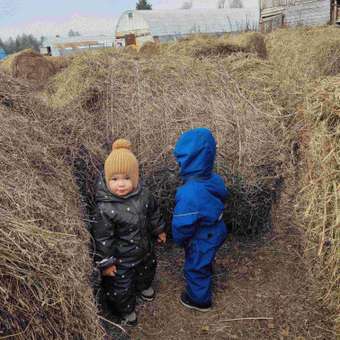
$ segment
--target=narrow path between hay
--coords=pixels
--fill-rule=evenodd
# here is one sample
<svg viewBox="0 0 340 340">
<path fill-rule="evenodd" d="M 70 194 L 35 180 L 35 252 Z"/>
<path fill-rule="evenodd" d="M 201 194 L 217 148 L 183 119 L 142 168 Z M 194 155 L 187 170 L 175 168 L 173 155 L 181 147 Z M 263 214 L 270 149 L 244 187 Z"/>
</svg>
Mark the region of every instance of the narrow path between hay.
<svg viewBox="0 0 340 340">
<path fill-rule="evenodd" d="M 201 313 L 185 309 L 178 301 L 184 282 L 182 276 L 183 251 L 169 243 L 166 248 L 159 249 L 159 265 L 155 283 L 158 295 L 155 301 L 138 306 L 139 326 L 129 331 L 132 339 L 276 339 L 335 339 L 328 311 L 322 308 L 315 296 L 312 283 L 302 257 L 302 243 L 301 236 L 297 228 L 291 225 L 290 218 L 291 209 L 282 206 L 274 213 L 274 229 L 259 240 L 246 242 L 229 240 L 220 250 L 215 262 L 215 309 L 208 313 Z"/>
</svg>

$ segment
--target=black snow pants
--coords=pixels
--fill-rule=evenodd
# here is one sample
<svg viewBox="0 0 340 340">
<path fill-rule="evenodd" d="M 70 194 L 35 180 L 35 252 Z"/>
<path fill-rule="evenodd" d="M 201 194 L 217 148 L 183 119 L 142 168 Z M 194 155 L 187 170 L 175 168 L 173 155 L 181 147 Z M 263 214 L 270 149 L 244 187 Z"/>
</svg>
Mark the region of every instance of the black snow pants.
<svg viewBox="0 0 340 340">
<path fill-rule="evenodd" d="M 139 263 L 135 266 L 131 266 L 122 264 L 117 264 L 117 272 L 115 277 L 103 277 L 102 285 L 104 294 L 103 298 L 105 299 L 110 310 L 115 314 L 119 316 L 128 314 L 134 311 L 136 303 L 136 296 L 142 291 L 150 287 L 155 275 L 157 264 L 155 254 L 151 253 Z"/>
</svg>

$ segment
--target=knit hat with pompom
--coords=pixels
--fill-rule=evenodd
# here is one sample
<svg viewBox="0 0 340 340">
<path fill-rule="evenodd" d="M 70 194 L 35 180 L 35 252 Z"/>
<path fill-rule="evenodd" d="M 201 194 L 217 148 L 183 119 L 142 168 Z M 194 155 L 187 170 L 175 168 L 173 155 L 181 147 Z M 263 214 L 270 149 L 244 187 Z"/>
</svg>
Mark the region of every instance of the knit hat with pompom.
<svg viewBox="0 0 340 340">
<path fill-rule="evenodd" d="M 107 187 L 114 174 L 121 174 L 128 175 L 132 182 L 134 188 L 136 188 L 138 184 L 139 178 L 139 167 L 138 162 L 135 156 L 131 150 L 131 144 L 128 140 L 124 139 L 118 139 L 113 143 L 112 147 L 112 151 L 105 161 L 104 167 L 104 171 Z"/>
</svg>

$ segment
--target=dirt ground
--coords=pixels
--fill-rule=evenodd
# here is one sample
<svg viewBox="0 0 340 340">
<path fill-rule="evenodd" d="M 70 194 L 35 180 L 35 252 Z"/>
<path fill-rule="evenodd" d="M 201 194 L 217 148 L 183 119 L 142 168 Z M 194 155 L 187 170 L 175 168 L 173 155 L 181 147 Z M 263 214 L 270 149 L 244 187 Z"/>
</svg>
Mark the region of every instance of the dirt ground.
<svg viewBox="0 0 340 340">
<path fill-rule="evenodd" d="M 183 251 L 170 243 L 158 251 L 159 266 L 154 285 L 157 291 L 157 296 L 154 302 L 141 304 L 137 308 L 139 323 L 137 327 L 127 330 L 133 340 L 152 339 L 257 339 L 336 339 L 333 329 L 329 311 L 322 307 L 315 294 L 315 287 L 302 257 L 302 236 L 289 217 L 291 210 L 282 206 L 273 213 L 273 229 L 256 240 L 246 241 L 229 239 L 219 251 L 214 268 L 214 307 L 211 312 L 203 313 L 186 309 L 179 302 L 179 296 L 184 286 L 184 282 L 181 269 L 184 257 Z"/>
</svg>

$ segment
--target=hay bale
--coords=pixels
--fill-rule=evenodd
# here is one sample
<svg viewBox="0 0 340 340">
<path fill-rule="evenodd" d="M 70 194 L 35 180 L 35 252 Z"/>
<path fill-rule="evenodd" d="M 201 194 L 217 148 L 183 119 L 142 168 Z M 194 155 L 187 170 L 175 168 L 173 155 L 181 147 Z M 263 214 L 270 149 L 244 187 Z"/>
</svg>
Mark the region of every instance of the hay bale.
<svg viewBox="0 0 340 340">
<path fill-rule="evenodd" d="M 324 302 L 335 307 L 339 307 L 338 284 L 338 278 L 337 271 L 340 258 L 338 247 L 340 241 L 339 222 L 339 203 L 340 199 L 339 182 L 340 175 L 339 171 L 340 159 L 340 76 L 327 78 L 314 84 L 314 90 L 307 98 L 301 112 L 304 120 L 304 129 L 300 137 L 300 141 L 303 148 L 303 188 L 299 196 L 298 205 L 299 219 L 307 234 L 307 246 L 309 258 L 312 262 L 312 268 L 317 277 L 321 280 L 323 288 L 319 293 Z"/>
<path fill-rule="evenodd" d="M 310 28 L 302 27 L 294 29 L 283 29 L 277 30 L 267 36 L 266 41 L 269 58 L 275 67 L 273 70 L 273 79 L 277 80 L 278 86 L 277 101 L 284 107 L 287 113 L 292 113 L 303 101 L 306 95 L 313 90 L 314 81 L 319 78 L 331 75 L 337 75 L 340 71 L 340 37 L 338 28 L 333 27 L 324 27 Z"/>
<path fill-rule="evenodd" d="M 320 280 L 322 288 L 319 293 L 326 306 L 338 306 L 338 299 L 335 286 L 336 282 L 335 274 L 339 259 L 335 248 L 340 239 L 336 231 L 336 207 L 338 200 L 335 186 L 339 179 L 334 180 L 337 173 L 339 158 L 338 140 L 339 122 L 338 115 L 339 109 L 338 76 L 327 79 L 328 75 L 335 75 L 339 74 L 340 48 L 340 41 L 339 30 L 334 27 L 319 27 L 311 28 L 302 27 L 293 29 L 280 29 L 268 35 L 266 40 L 268 51 L 268 57 L 273 66 L 272 71 L 272 78 L 277 85 L 276 91 L 272 93 L 276 103 L 281 107 L 280 111 L 286 116 L 284 123 L 287 128 L 286 135 L 287 140 L 292 141 L 291 151 L 294 177 L 291 184 L 293 193 L 299 186 L 300 194 L 297 200 L 297 208 L 294 215 L 297 222 L 306 233 L 306 251 L 315 276 Z M 298 181 L 300 173 L 302 180 Z"/>
<path fill-rule="evenodd" d="M 53 63 L 48 60 L 38 53 L 34 52 L 26 52 L 18 54 L 13 60 L 12 67 L 12 74 L 14 77 L 42 83 L 46 82 L 48 79 L 56 73 L 56 70 Z"/>
<path fill-rule="evenodd" d="M 315 79 L 324 76 L 335 75 L 340 72 L 340 38 L 338 28 L 333 27 L 324 27 L 310 28 L 302 27 L 294 29 L 280 29 L 268 35 L 266 41 L 270 56 L 279 67 L 283 68 L 285 72 L 289 70 L 289 65 L 291 70 L 289 75 L 293 75 L 300 67 L 301 71 L 297 74 L 300 78 L 305 73 L 304 79 L 309 80 L 313 78 Z"/>
<path fill-rule="evenodd" d="M 108 62 L 109 55 L 105 52 L 101 53 L 97 51 L 92 53 L 84 53 L 74 56 L 70 61 L 70 65 L 61 72 L 56 75 L 51 83 L 48 84 L 46 93 L 49 104 L 53 107 L 62 108 L 70 106 L 76 106 L 82 108 L 88 109 L 92 112 L 96 110 L 95 105 L 102 96 L 103 83 L 98 86 L 96 85 L 100 82 L 100 78 L 103 82 L 106 73 L 100 64 L 95 65 L 95 64 L 99 58 L 103 58 L 103 63 Z"/>
<path fill-rule="evenodd" d="M 16 53 L 10 54 L 3 62 L 1 66 L 1 70 L 6 73 L 12 76 L 13 76 L 12 72 L 12 68 L 13 62 L 16 57 L 17 56 L 22 53 L 30 53 L 34 52 L 33 49 L 29 48 Z"/>
<path fill-rule="evenodd" d="M 96 307 L 89 284 L 89 274 L 91 270 L 91 260 L 88 253 L 89 235 L 82 221 L 79 197 L 72 173 L 72 167 L 67 165 L 68 141 L 61 137 L 63 129 L 59 130 L 57 124 L 52 128 L 50 123 L 51 110 L 42 104 L 34 106 L 34 102 L 29 97 L 33 93 L 20 92 L 14 107 L 0 106 L 1 129 L 0 134 L 1 147 L 0 158 L 0 188 L 1 214 L 0 227 L 2 234 L 0 241 L 1 310 L 0 315 L 0 336 L 13 336 L 18 339 L 37 338 L 43 339 L 50 338 L 103 338 L 103 333 L 98 320 Z M 12 87 L 9 79 L 6 86 L 11 93 L 21 89 L 17 86 Z M 0 93 L 5 91 L 1 82 Z"/>
<path fill-rule="evenodd" d="M 1 68 L 12 76 L 18 78 L 30 81 L 37 87 L 42 87 L 46 83 L 48 79 L 56 73 L 56 69 L 53 63 L 46 58 L 40 54 L 29 49 L 17 53 L 10 56 L 2 63 Z"/>
</svg>

